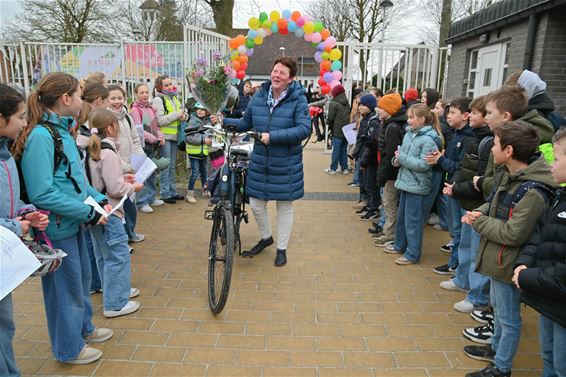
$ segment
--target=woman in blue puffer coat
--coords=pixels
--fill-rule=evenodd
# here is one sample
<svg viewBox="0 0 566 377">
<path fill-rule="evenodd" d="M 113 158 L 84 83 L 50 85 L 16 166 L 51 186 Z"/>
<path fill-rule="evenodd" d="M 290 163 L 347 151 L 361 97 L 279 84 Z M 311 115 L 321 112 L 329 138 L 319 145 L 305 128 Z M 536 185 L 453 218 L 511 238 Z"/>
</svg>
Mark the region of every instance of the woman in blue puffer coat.
<svg viewBox="0 0 566 377">
<path fill-rule="evenodd" d="M 310 134 L 310 118 L 304 88 L 294 80 L 297 70 L 297 63 L 289 57 L 279 57 L 273 64 L 270 81 L 263 83 L 260 89 L 252 98 L 243 118 L 239 119 L 226 119 L 224 124 L 235 126 L 238 132 L 246 131 L 252 128 L 261 133 L 261 143 L 256 143 L 251 157 L 246 188 L 252 210 L 261 235 L 261 240 L 243 255 L 252 257 L 274 243 L 267 208 L 267 201 L 276 200 L 278 229 L 276 264 L 277 268 L 286 264 L 286 251 L 291 232 L 293 219 L 292 202 L 304 196 L 302 141 Z"/>
</svg>

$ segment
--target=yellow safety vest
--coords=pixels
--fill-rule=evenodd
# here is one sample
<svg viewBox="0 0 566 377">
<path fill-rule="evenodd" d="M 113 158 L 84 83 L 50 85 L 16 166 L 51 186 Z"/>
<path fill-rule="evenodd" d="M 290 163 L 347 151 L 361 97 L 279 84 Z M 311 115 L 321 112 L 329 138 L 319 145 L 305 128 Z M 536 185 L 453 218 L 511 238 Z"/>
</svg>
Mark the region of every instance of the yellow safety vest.
<svg viewBox="0 0 566 377">
<path fill-rule="evenodd" d="M 209 152 L 209 146 L 203 143 L 202 145 L 198 145 L 186 144 L 186 153 L 190 156 L 197 156 L 199 157 L 208 156 Z"/>
<path fill-rule="evenodd" d="M 175 95 L 172 102 L 170 96 L 162 96 L 165 104 L 165 114 L 169 114 L 177 112 L 181 112 L 181 104 L 178 98 Z M 177 135 L 178 129 L 179 124 L 182 122 L 178 119 L 164 126 L 160 126 L 161 132 L 166 135 Z"/>
</svg>

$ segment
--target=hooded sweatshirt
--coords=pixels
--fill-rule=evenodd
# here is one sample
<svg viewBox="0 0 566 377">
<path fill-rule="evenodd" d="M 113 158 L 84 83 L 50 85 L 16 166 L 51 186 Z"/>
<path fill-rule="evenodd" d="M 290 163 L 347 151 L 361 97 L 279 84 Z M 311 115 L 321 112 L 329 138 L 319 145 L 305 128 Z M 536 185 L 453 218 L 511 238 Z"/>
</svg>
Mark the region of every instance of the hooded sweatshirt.
<svg viewBox="0 0 566 377">
<path fill-rule="evenodd" d="M 125 108 L 122 108 L 120 112 L 116 112 L 111 109 L 118 118 L 120 130 L 119 139 L 116 144 L 119 156 L 122 160 L 122 169 L 123 173 L 128 173 L 132 171 L 131 162 L 131 158 L 132 154 L 144 154 L 138 133 L 133 120 L 130 117 L 130 122 L 125 118 L 130 116 L 126 112 Z"/>
</svg>

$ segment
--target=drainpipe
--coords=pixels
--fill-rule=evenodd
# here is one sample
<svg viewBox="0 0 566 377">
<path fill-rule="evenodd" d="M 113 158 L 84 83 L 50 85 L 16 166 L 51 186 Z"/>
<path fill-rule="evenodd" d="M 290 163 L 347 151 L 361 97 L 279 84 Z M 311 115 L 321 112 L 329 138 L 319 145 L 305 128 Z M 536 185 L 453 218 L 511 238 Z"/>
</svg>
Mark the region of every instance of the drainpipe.
<svg viewBox="0 0 566 377">
<path fill-rule="evenodd" d="M 536 34 L 537 18 L 536 14 L 531 14 L 528 19 L 528 28 L 526 40 L 526 44 L 523 63 L 523 69 L 532 70 L 532 63 L 534 54 Z"/>
</svg>

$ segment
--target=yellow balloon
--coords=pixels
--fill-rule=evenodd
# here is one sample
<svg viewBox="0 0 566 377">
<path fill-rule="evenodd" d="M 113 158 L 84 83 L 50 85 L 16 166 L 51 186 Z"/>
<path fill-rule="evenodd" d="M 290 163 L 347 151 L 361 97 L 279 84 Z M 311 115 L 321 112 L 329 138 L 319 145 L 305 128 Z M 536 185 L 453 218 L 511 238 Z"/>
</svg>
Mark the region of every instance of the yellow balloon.
<svg viewBox="0 0 566 377">
<path fill-rule="evenodd" d="M 273 23 L 269 20 L 265 20 L 262 25 L 262 27 L 266 29 L 270 29 L 272 24 Z"/>
<path fill-rule="evenodd" d="M 310 22 L 306 22 L 303 27 L 304 31 L 306 34 L 313 33 L 315 29 L 315 27 L 314 23 Z"/>
<path fill-rule="evenodd" d="M 258 29 L 260 25 L 260 22 L 258 18 L 253 17 L 249 19 L 248 24 L 249 28 L 254 30 Z"/>
<path fill-rule="evenodd" d="M 256 45 L 262 45 L 263 43 L 263 38 L 260 36 L 258 36 L 253 39 L 253 40 Z"/>
<path fill-rule="evenodd" d="M 280 17 L 280 15 L 279 11 L 275 10 L 270 13 L 270 19 L 274 22 L 276 22 Z"/>
<path fill-rule="evenodd" d="M 336 48 L 334 49 L 332 49 L 329 54 L 330 60 L 335 61 L 335 60 L 339 60 L 342 56 L 342 51 Z"/>
<path fill-rule="evenodd" d="M 239 55 L 238 51 L 233 51 L 230 56 L 231 61 L 234 61 L 238 59 Z"/>
</svg>

